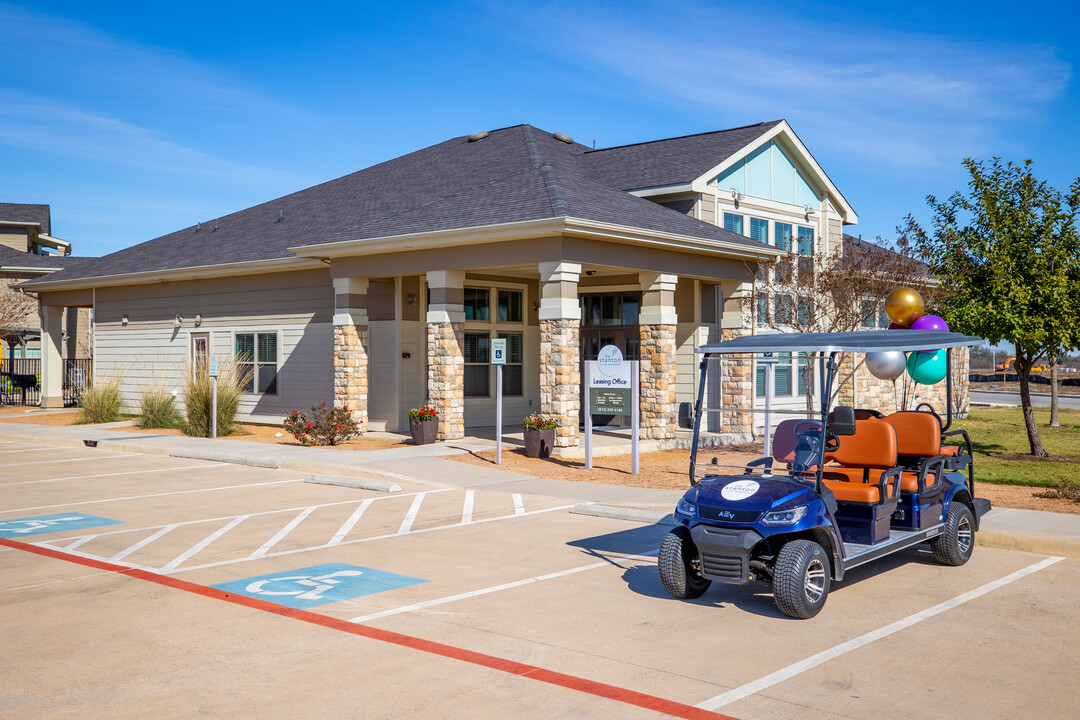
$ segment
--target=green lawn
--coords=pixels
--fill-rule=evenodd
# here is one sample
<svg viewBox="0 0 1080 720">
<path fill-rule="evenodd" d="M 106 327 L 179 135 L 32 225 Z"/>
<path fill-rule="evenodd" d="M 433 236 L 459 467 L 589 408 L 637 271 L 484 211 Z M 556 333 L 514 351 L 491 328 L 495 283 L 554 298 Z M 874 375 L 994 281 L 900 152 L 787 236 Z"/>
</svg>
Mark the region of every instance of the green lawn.
<svg viewBox="0 0 1080 720">
<path fill-rule="evenodd" d="M 1004 460 L 998 456 L 1014 453 L 1028 454 L 1030 450 L 1021 409 L 1017 407 L 972 408 L 968 418 L 954 421 L 952 429 L 966 429 L 971 437 L 974 451 L 975 482 L 1055 487 L 1063 483 L 1080 483 L 1080 410 L 1060 409 L 1061 428 L 1045 427 L 1049 420 L 1049 408 L 1034 408 L 1035 416 L 1043 446 L 1052 456 L 1071 458 L 1074 462 L 1018 460 Z"/>
</svg>

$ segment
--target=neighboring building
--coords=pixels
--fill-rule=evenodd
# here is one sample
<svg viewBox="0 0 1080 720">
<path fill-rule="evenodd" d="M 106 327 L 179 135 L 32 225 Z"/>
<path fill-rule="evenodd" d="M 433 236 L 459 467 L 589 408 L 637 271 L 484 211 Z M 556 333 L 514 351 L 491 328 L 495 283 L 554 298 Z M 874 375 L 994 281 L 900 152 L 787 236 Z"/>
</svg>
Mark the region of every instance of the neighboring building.
<svg viewBox="0 0 1080 720">
<path fill-rule="evenodd" d="M 78 265 L 87 259 L 70 256 L 71 247 L 68 242 L 51 236 L 50 205 L 0 203 L 0 293 L 6 294 L 13 291 L 11 286 L 25 280 L 47 276 Z M 40 357 L 40 321 L 36 307 L 31 307 L 29 312 L 15 323 L 15 327 L 7 329 L 8 335 L 0 340 L 0 359 L 7 360 Z M 70 308 L 62 316 L 62 357 L 70 359 L 89 358 L 91 349 L 90 309 L 86 308 Z"/>
<path fill-rule="evenodd" d="M 494 424 L 494 371 L 488 364 L 488 340 L 501 336 L 509 341 L 509 361 L 504 374 L 505 417 L 509 423 L 535 410 L 559 416 L 558 446 L 577 445 L 582 360 L 594 358 L 602 345 L 616 343 L 628 358 L 641 360 L 643 436 L 662 440 L 674 436 L 677 402 L 694 398 L 698 374 L 693 349 L 706 342 L 756 331 L 742 300 L 753 293 L 753 272 L 792 244 L 813 257 L 841 244 L 844 226 L 858 221 L 855 213 L 785 120 L 605 149 L 591 149 L 566 137 L 523 125 L 453 139 L 284 197 L 181 230 L 25 285 L 40 295 L 46 335 L 43 404 L 55 403 L 60 387 L 51 370 L 59 359 L 59 321 L 64 305 L 95 308 L 94 356 L 98 377 L 119 374 L 131 406 L 140 388 L 156 381 L 180 390 L 186 369 L 210 354 L 240 363 L 254 375 L 241 407 L 243 418 L 278 423 L 286 412 L 325 400 L 349 405 L 369 428 L 404 430 L 409 409 L 429 401 L 438 406 L 441 438 L 460 438 L 467 428 Z M 753 402 L 753 366 L 737 360 L 708 397 L 749 407 Z M 714 429 L 744 436 L 752 430 L 748 418 L 731 416 Z"/>
</svg>

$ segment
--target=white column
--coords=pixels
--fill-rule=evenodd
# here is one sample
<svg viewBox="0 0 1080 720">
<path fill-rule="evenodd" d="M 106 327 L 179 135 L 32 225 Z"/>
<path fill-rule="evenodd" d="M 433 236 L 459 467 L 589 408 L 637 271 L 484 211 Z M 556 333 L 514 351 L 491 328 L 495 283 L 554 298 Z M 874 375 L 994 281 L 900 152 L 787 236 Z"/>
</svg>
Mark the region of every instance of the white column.
<svg viewBox="0 0 1080 720">
<path fill-rule="evenodd" d="M 41 329 L 41 399 L 40 404 L 42 408 L 60 408 L 64 407 L 63 386 L 63 377 L 64 367 L 61 350 L 62 340 L 62 326 L 64 311 L 63 306 L 40 305 Z"/>
</svg>

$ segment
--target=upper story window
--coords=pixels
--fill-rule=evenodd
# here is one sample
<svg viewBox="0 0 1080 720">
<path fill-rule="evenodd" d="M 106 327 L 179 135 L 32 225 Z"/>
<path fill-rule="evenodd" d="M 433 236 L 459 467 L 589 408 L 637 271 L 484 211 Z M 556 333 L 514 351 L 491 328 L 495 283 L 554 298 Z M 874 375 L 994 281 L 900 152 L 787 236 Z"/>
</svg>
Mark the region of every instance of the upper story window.
<svg viewBox="0 0 1080 720">
<path fill-rule="evenodd" d="M 749 196 L 766 199 L 797 206 L 807 205 L 818 207 L 819 197 L 784 149 L 775 141 L 770 141 L 747 154 L 717 176 L 716 187 L 722 193 L 734 190 Z"/>
<path fill-rule="evenodd" d="M 877 309 L 873 300 L 863 298 L 860 302 L 860 313 L 865 316 L 860 323 L 861 327 L 868 328 L 874 328 L 877 320 Z"/>
<path fill-rule="evenodd" d="M 581 296 L 580 301 L 582 312 L 582 326 L 601 326 L 634 325 L 638 324 L 640 308 L 640 294 L 603 294 Z"/>
<path fill-rule="evenodd" d="M 756 299 L 756 324 L 759 326 L 763 326 L 768 325 L 769 319 L 769 299 L 767 295 L 759 295 Z"/>
<path fill-rule="evenodd" d="M 724 229 L 737 234 L 743 234 L 743 215 L 724 212 Z"/>
<path fill-rule="evenodd" d="M 775 222 L 774 226 L 775 242 L 777 248 L 785 252 L 791 252 L 792 229 L 792 225 L 788 223 Z"/>
<path fill-rule="evenodd" d="M 486 288 L 479 289 L 475 288 L 464 288 L 464 309 L 466 321 L 478 321 L 485 322 L 490 320 L 490 290 Z"/>
<path fill-rule="evenodd" d="M 768 235 L 768 221 L 763 219 L 755 218 L 750 218 L 750 237 L 753 239 L 768 245 L 769 240 Z"/>
<path fill-rule="evenodd" d="M 522 322 L 523 317 L 522 312 L 522 292 L 510 290 L 498 290 L 498 297 L 497 316 L 499 322 L 511 322 L 518 323 Z"/>
<path fill-rule="evenodd" d="M 798 227 L 798 253 L 801 255 L 812 256 L 814 252 L 814 232 L 813 228 L 803 227 Z"/>
</svg>

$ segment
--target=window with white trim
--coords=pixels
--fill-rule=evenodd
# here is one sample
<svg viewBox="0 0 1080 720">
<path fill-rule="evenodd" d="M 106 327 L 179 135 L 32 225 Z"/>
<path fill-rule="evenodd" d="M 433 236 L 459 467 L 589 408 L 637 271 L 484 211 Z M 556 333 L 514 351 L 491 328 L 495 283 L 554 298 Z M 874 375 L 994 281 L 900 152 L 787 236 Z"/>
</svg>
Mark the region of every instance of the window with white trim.
<svg viewBox="0 0 1080 720">
<path fill-rule="evenodd" d="M 242 391 L 246 393 L 276 395 L 278 391 L 278 363 L 279 357 L 277 332 L 254 332 L 250 333 L 235 333 L 235 360 L 242 382 Z"/>
</svg>

